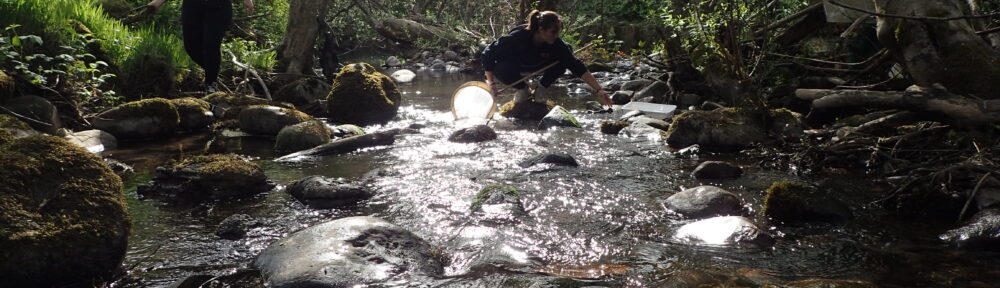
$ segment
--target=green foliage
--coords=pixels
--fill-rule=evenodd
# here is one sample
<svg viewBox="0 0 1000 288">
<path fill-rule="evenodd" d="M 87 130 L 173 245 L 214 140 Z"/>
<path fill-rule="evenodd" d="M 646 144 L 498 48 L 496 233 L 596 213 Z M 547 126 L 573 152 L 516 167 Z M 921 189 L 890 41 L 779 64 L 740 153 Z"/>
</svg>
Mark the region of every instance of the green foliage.
<svg viewBox="0 0 1000 288">
<path fill-rule="evenodd" d="M 243 63 L 253 67 L 259 70 L 269 72 L 277 65 L 276 51 L 260 49 L 259 45 L 254 41 L 241 39 L 233 39 L 232 41 L 228 42 L 223 45 L 223 50 L 232 52 Z M 228 57 L 228 55 L 224 54 L 224 58 Z"/>
</svg>

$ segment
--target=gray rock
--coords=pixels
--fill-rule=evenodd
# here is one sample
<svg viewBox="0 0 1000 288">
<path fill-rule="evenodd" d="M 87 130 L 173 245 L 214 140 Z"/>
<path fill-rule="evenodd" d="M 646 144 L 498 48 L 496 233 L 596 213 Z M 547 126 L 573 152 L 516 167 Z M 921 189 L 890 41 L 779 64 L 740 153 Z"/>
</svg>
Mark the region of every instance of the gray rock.
<svg viewBox="0 0 1000 288">
<path fill-rule="evenodd" d="M 624 90 L 620 91 L 616 91 L 611 97 L 613 103 L 617 105 L 623 105 L 628 103 L 631 102 L 632 98 L 635 93 L 634 91 L 629 91 Z"/>
<path fill-rule="evenodd" d="M 324 223 L 302 230 L 276 242 L 261 252 L 254 264 L 266 280 L 267 287 L 276 288 L 307 287 L 345 287 L 364 286 L 398 280 L 409 280 L 419 284 L 421 277 L 436 277 L 443 274 L 443 265 L 436 254 L 437 250 L 413 233 L 379 218 L 361 216 L 344 218 Z"/>
<path fill-rule="evenodd" d="M 613 113 L 613 108 L 604 106 L 604 105 L 599 102 L 595 101 L 587 101 L 585 104 L 588 113 Z"/>
<path fill-rule="evenodd" d="M 179 127 L 180 118 L 176 106 L 169 100 L 158 98 L 152 98 L 127 103 L 100 113 L 90 121 L 96 129 L 108 132 L 119 139 L 140 139 L 172 135 Z"/>
<path fill-rule="evenodd" d="M 709 111 L 687 111 L 675 117 L 672 125 L 672 129 L 666 140 L 669 145 L 674 148 L 682 148 L 698 143 L 704 150 L 712 152 L 730 152 L 737 151 L 753 143 L 759 143 L 772 138 L 768 135 L 778 135 L 784 139 L 799 138 L 805 126 L 800 115 L 796 113 L 782 109 L 778 109 L 767 112 L 746 111 L 733 108 L 726 108 Z M 762 119 L 771 118 L 769 127 Z M 771 113 L 770 117 L 762 113 Z"/>
<path fill-rule="evenodd" d="M 250 216 L 246 214 L 233 214 L 222 221 L 218 226 L 216 231 L 216 235 L 224 239 L 231 240 L 238 240 L 244 238 L 246 235 L 248 230 L 255 227 L 259 227 L 261 223 L 255 220 Z"/>
<path fill-rule="evenodd" d="M 117 141 L 114 136 L 106 132 L 98 130 L 89 130 L 85 131 L 82 131 L 69 134 L 63 138 L 72 143 L 82 147 L 93 153 L 97 153 L 106 150 L 117 148 Z"/>
<path fill-rule="evenodd" d="M 620 90 L 627 90 L 636 91 L 645 88 L 646 86 L 651 84 L 653 82 L 650 80 L 643 79 L 639 79 L 637 80 L 633 80 L 625 82 L 621 87 Z"/>
<path fill-rule="evenodd" d="M 638 117 L 633 117 L 629 119 L 631 125 L 640 126 L 647 126 L 658 129 L 666 132 L 669 128 L 670 124 L 666 121 L 645 116 L 636 116 Z"/>
<path fill-rule="evenodd" d="M 456 52 L 449 50 L 444 52 L 443 56 L 444 60 L 449 61 L 454 61 L 458 62 L 462 60 L 461 56 Z"/>
<path fill-rule="evenodd" d="M 493 129 L 486 125 L 476 125 L 474 126 L 460 129 L 454 132 L 449 136 L 448 140 L 452 142 L 463 143 L 470 143 L 487 141 L 497 139 L 497 134 Z"/>
<path fill-rule="evenodd" d="M 319 176 L 308 176 L 289 185 L 286 191 L 296 199 L 301 202 L 315 209 L 327 209 L 345 206 L 352 205 L 369 198 L 373 195 L 368 189 L 360 185 L 350 183 L 344 180 Z"/>
<path fill-rule="evenodd" d="M 401 66 L 402 63 L 401 62 L 396 56 L 392 56 L 388 57 L 385 63 L 386 66 L 391 67 L 397 67 Z"/>
<path fill-rule="evenodd" d="M 687 244 L 696 245 L 719 246 L 766 246 L 773 243 L 773 238 L 764 232 L 748 219 L 741 216 L 722 216 L 701 220 L 687 224 L 679 228 L 673 236 L 674 240 Z"/>
<path fill-rule="evenodd" d="M 350 124 L 345 124 L 336 126 L 331 129 L 331 138 L 343 138 L 362 135 L 365 135 L 366 133 L 364 129 L 356 125 Z"/>
<path fill-rule="evenodd" d="M 977 213 L 961 227 L 950 230 L 940 235 L 939 239 L 958 247 L 966 247 L 970 248 L 995 246 L 995 244 L 1000 243 L 1000 210 L 996 209 L 987 209 Z"/>
<path fill-rule="evenodd" d="M 707 161 L 702 163 L 692 172 L 692 176 L 697 179 L 714 179 L 737 178 L 743 174 L 743 169 L 740 167 L 724 161 Z"/>
<path fill-rule="evenodd" d="M 2 105 L 13 112 L 26 117 L 36 120 L 45 124 L 38 123 L 33 121 L 24 121 L 30 126 L 36 130 L 51 134 L 55 134 L 58 129 L 62 127 L 56 107 L 45 98 L 33 95 L 24 95 L 12 98 Z"/>
<path fill-rule="evenodd" d="M 580 128 L 582 127 L 572 114 L 564 108 L 560 106 L 554 106 L 543 118 L 540 122 L 537 128 L 539 130 L 545 130 L 552 127 L 571 127 Z"/>
<path fill-rule="evenodd" d="M 670 90 L 668 84 L 662 81 L 656 81 L 639 91 L 633 95 L 633 99 L 653 98 L 653 103 L 664 103 Z"/>
<path fill-rule="evenodd" d="M 284 102 L 290 103 L 298 107 L 316 103 L 326 98 L 330 91 L 331 85 L 325 81 L 311 77 L 306 77 L 287 84 L 274 93 L 274 100 Z"/>
<path fill-rule="evenodd" d="M 518 164 L 523 168 L 527 168 L 539 164 L 553 164 L 557 165 L 566 166 L 578 167 L 579 165 L 577 161 L 570 155 L 566 154 L 554 153 L 547 154 L 542 154 L 531 157 Z"/>
<path fill-rule="evenodd" d="M 665 207 L 670 210 L 689 218 L 697 218 L 717 216 L 737 215 L 741 213 L 744 208 L 736 195 L 721 188 L 713 186 L 700 186 L 687 189 L 673 195 L 666 200 Z"/>
<path fill-rule="evenodd" d="M 447 70 L 447 64 L 443 62 L 444 61 L 437 59 L 439 60 L 434 60 L 430 66 L 430 69 L 434 71 L 443 71 Z"/>
</svg>

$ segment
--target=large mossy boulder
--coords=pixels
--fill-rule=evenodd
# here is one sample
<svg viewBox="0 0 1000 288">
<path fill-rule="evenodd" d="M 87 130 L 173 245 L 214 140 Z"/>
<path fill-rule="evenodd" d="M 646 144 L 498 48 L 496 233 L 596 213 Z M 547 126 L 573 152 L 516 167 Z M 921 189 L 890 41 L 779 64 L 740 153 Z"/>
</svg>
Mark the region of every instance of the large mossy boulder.
<svg viewBox="0 0 1000 288">
<path fill-rule="evenodd" d="M 22 116 L 37 120 L 25 122 L 30 126 L 39 131 L 51 134 L 55 134 L 58 129 L 62 127 L 58 112 L 56 106 L 46 99 L 42 97 L 33 95 L 23 95 L 8 100 L 2 105 L 7 109 Z"/>
<path fill-rule="evenodd" d="M 198 201 L 210 199 L 240 198 L 271 190 L 275 186 L 267 178 L 262 168 L 258 165 L 234 154 L 217 154 L 213 155 L 201 155 L 186 158 L 180 161 L 172 161 L 156 169 L 156 173 L 149 183 L 138 186 L 138 193 L 145 195 L 156 195 L 175 196 L 182 200 L 189 200 Z"/>
<path fill-rule="evenodd" d="M 537 103 L 532 101 L 528 101 L 520 103 L 516 103 L 513 101 L 509 101 L 501 106 L 499 110 L 500 114 L 501 115 L 508 118 L 523 120 L 533 120 L 537 121 L 543 119 L 555 105 L 554 101 L 549 101 L 545 104 Z"/>
<path fill-rule="evenodd" d="M 261 105 L 256 105 L 243 108 L 239 115 L 239 126 L 242 131 L 248 133 L 261 135 L 276 136 L 284 127 L 308 121 L 314 118 L 300 111 L 275 106 Z"/>
<path fill-rule="evenodd" d="M 0 146 L 0 284 L 6 287 L 40 287 L 91 286 L 104 280 L 108 280 L 118 271 L 125 256 L 131 225 L 120 178 L 114 174 L 102 160 L 83 149 L 54 136 L 35 136 L 13 140 Z"/>
<path fill-rule="evenodd" d="M 439 277 L 443 272 L 442 258 L 433 247 L 412 232 L 382 219 L 364 216 L 337 219 L 301 230 L 273 244 L 260 253 L 254 264 L 266 280 L 267 287 L 276 288 L 309 287 L 353 287 L 384 284 L 393 281 L 411 281 L 428 277 Z"/>
<path fill-rule="evenodd" d="M 790 224 L 810 222 L 842 222 L 850 219 L 852 215 L 849 207 L 845 204 L 820 190 L 804 184 L 787 181 L 773 182 L 766 192 L 763 209 L 759 213 L 773 221 Z"/>
<path fill-rule="evenodd" d="M 298 107 L 314 103 L 326 98 L 331 89 L 331 85 L 317 78 L 307 77 L 292 82 L 280 88 L 274 95 L 274 100 L 290 103 Z"/>
<path fill-rule="evenodd" d="M 280 131 L 275 139 L 274 149 L 278 151 L 298 151 L 312 148 L 327 143 L 331 142 L 331 131 L 322 121 L 316 120 L 312 120 L 284 127 Z"/>
<path fill-rule="evenodd" d="M 5 114 L 0 114 L 0 144 L 2 144 L 13 140 L 17 138 L 21 138 L 35 134 L 38 134 L 31 127 L 19 119 L 11 115 Z"/>
<path fill-rule="evenodd" d="M 177 108 L 170 100 L 159 98 L 151 98 L 127 103 L 98 114 L 91 122 L 95 128 L 110 133 L 119 139 L 139 139 L 171 135 L 178 130 L 180 119 Z"/>
<path fill-rule="evenodd" d="M 582 128 L 582 126 L 568 110 L 560 106 L 555 106 L 542 118 L 537 127 L 538 130 L 545 130 L 554 127 L 565 127 Z"/>
<path fill-rule="evenodd" d="M 363 125 L 386 123 L 396 116 L 401 100 L 401 93 L 391 78 L 377 71 L 376 68 L 366 63 L 348 64 L 340 71 L 327 98 L 329 121 L 336 123 Z"/>
<path fill-rule="evenodd" d="M 723 108 L 709 111 L 689 111 L 677 116 L 671 124 L 667 133 L 666 141 L 672 148 L 682 148 L 697 144 L 704 149 L 709 151 L 726 152 L 737 151 L 752 144 L 763 142 L 771 138 L 784 139 L 796 138 L 802 135 L 805 125 L 802 121 L 801 115 L 786 109 L 777 109 L 769 111 L 758 111 L 742 108 Z"/>
<path fill-rule="evenodd" d="M 179 128 L 185 130 L 200 130 L 205 129 L 215 121 L 214 113 L 211 110 L 211 104 L 201 99 L 190 97 L 184 97 L 186 98 L 171 99 L 171 103 L 175 105 L 179 115 Z"/>
</svg>

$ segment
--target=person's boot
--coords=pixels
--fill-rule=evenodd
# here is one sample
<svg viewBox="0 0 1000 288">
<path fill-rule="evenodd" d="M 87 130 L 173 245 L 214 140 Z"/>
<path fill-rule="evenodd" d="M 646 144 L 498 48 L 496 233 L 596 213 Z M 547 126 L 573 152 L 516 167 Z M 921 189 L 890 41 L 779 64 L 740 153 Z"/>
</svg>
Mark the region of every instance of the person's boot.
<svg viewBox="0 0 1000 288">
<path fill-rule="evenodd" d="M 531 91 L 526 87 L 527 88 L 516 89 L 514 97 L 514 103 L 517 104 L 525 103 L 531 99 L 532 95 Z"/>
</svg>

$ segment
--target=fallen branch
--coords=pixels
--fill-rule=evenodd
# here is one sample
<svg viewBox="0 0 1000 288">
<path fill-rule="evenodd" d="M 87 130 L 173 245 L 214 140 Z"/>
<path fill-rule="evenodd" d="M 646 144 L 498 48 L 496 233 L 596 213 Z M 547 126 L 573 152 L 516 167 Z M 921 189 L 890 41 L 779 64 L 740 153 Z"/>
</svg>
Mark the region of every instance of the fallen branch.
<svg viewBox="0 0 1000 288">
<path fill-rule="evenodd" d="M 231 57 L 231 61 L 236 65 L 244 69 L 254 76 L 255 78 L 261 86 L 263 90 L 267 100 L 273 100 L 267 87 L 265 83 L 258 73 L 251 67 L 247 65 L 240 62 L 235 54 L 231 51 L 227 49 L 226 51 Z"/>
<path fill-rule="evenodd" d="M 301 157 L 311 157 L 329 155 L 345 154 L 365 148 L 377 146 L 390 145 L 394 143 L 396 135 L 400 133 L 400 129 L 390 129 L 392 130 L 383 131 L 341 139 L 306 150 L 300 151 L 277 158 L 275 161 L 292 161 Z"/>
<path fill-rule="evenodd" d="M 830 90 L 826 89 L 798 89 L 795 93 L 796 97 L 805 100 L 811 100 L 814 108 L 824 109 L 859 106 L 893 108 L 917 112 L 923 118 L 929 118 L 953 124 L 960 127 L 984 127 L 1000 120 L 1000 100 L 984 100 L 972 99 L 955 95 L 942 88 L 927 88 L 912 86 L 906 91 Z"/>
</svg>

